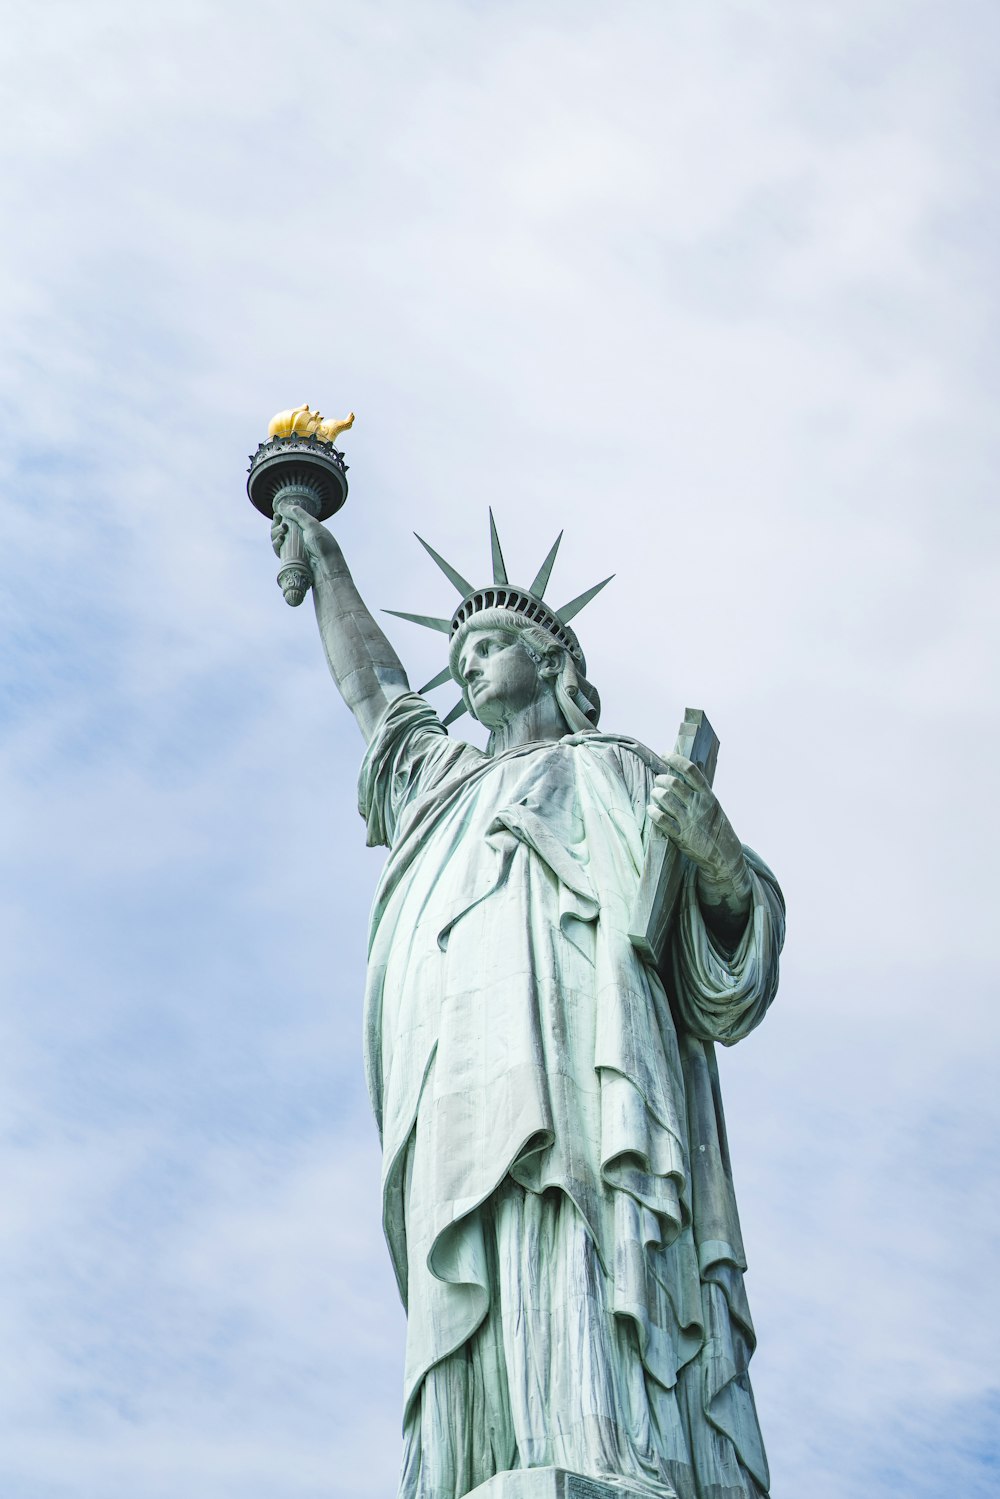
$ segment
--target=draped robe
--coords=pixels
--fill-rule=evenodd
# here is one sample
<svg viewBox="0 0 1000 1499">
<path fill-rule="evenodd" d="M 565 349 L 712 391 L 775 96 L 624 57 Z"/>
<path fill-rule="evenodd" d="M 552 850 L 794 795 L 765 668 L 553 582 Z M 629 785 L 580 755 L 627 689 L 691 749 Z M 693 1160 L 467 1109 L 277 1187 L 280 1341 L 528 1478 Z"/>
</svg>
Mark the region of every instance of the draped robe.
<svg viewBox="0 0 1000 1499">
<path fill-rule="evenodd" d="M 497 1471 L 552 1463 L 596 1477 L 615 1475 L 652 1494 L 690 1499 L 761 1499 L 769 1480 L 747 1369 L 754 1341 L 713 1044 L 737 1042 L 761 1020 L 775 992 L 785 917 L 774 875 L 749 849 L 753 909 L 736 949 L 722 948 L 703 922 L 693 866 L 685 874 L 665 984 L 628 941 L 629 920 L 649 831 L 645 809 L 661 759 L 635 740 L 595 731 L 490 755 L 449 737 L 426 700 L 408 693 L 390 704 L 368 748 L 358 788 L 370 842 L 391 848 L 372 914 L 365 1026 L 367 1081 L 383 1144 L 384 1229 L 407 1316 L 402 1499 L 456 1499 Z"/>
</svg>

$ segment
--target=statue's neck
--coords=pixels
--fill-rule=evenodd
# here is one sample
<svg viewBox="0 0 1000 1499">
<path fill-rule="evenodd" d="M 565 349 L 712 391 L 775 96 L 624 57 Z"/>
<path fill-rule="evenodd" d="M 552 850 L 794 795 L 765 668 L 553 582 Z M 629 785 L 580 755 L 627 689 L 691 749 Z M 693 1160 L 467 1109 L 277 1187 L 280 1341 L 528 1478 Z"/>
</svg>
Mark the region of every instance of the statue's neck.
<svg viewBox="0 0 1000 1499">
<path fill-rule="evenodd" d="M 496 756 L 530 743 L 559 740 L 569 731 L 553 695 L 547 695 L 541 700 L 529 705 L 506 722 L 494 727 L 491 732 L 489 751 L 491 755 Z"/>
</svg>

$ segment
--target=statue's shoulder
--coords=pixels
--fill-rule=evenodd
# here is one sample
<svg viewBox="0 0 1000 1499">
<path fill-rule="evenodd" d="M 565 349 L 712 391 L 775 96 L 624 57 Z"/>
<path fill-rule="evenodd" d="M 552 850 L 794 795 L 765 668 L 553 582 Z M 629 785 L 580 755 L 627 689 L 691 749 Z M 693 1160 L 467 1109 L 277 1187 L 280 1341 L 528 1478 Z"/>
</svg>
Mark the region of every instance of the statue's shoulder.
<svg viewBox="0 0 1000 1499">
<path fill-rule="evenodd" d="M 631 736 L 619 733 L 602 731 L 592 731 L 568 736 L 560 742 L 588 749 L 604 758 L 617 758 L 621 760 L 638 761 L 655 775 L 664 771 L 666 767 L 662 757 L 640 741 Z"/>
</svg>

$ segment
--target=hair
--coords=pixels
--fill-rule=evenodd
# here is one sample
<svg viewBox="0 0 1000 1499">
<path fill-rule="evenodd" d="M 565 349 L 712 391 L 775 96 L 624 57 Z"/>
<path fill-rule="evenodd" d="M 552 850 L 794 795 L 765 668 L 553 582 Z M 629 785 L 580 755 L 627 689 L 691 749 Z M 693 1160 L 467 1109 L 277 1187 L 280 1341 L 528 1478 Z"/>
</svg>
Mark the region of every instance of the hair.
<svg viewBox="0 0 1000 1499">
<path fill-rule="evenodd" d="M 467 710 L 475 717 L 467 690 L 458 670 L 459 653 L 468 635 L 477 631 L 498 630 L 515 638 L 537 665 L 554 656 L 561 658 L 554 685 L 556 699 L 569 732 L 582 732 L 596 728 L 600 714 L 600 698 L 596 689 L 585 677 L 586 664 L 581 650 L 579 660 L 540 625 L 509 609 L 495 607 L 479 611 L 461 624 L 452 636 L 449 647 L 449 664 L 452 675 L 461 687 Z"/>
</svg>

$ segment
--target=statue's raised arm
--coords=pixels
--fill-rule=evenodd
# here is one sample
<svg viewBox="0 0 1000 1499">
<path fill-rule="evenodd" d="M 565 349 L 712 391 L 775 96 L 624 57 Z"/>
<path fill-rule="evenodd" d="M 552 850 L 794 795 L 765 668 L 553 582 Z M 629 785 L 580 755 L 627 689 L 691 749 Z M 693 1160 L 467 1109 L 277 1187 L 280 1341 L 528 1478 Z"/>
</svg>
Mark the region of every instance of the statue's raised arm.
<svg viewBox="0 0 1000 1499">
<path fill-rule="evenodd" d="M 314 603 L 320 634 L 331 673 L 344 701 L 354 715 L 367 742 L 371 740 L 375 728 L 389 703 L 410 689 L 407 676 L 397 654 L 360 595 L 338 542 L 327 528 L 294 503 L 282 501 L 272 526 L 272 543 L 279 556 L 291 521 L 299 527 L 312 570 Z"/>
</svg>

